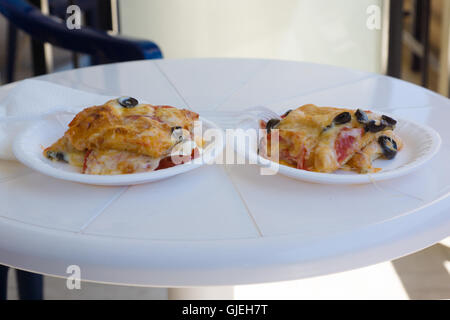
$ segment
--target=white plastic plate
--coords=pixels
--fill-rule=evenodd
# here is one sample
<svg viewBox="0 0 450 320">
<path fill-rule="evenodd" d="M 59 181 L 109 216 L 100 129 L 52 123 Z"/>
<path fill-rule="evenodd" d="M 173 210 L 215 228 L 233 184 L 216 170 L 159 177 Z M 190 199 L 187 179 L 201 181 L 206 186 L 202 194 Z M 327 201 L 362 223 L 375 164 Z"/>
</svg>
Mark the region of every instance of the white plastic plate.
<svg viewBox="0 0 450 320">
<path fill-rule="evenodd" d="M 66 115 L 49 116 L 47 119 L 41 120 L 28 128 L 16 138 L 13 144 L 13 151 L 16 158 L 25 165 L 39 172 L 52 177 L 64 180 L 88 184 L 117 186 L 124 185 L 133 185 L 157 181 L 171 177 L 197 168 L 207 163 L 212 163 L 217 156 L 222 152 L 223 146 L 223 135 L 222 131 L 216 124 L 201 117 L 202 127 L 203 132 L 207 129 L 215 129 L 220 136 L 215 141 L 214 139 L 201 150 L 201 156 L 197 159 L 188 163 L 165 169 L 143 173 L 116 175 L 96 175 L 82 174 L 80 168 L 64 163 L 50 160 L 43 156 L 43 150 L 55 142 L 63 135 L 67 128 L 67 124 L 71 121 L 74 115 Z"/>
<path fill-rule="evenodd" d="M 378 159 L 373 162 L 374 167 L 383 169 L 377 173 L 363 174 L 341 170 L 331 173 L 319 173 L 302 170 L 272 162 L 258 155 L 256 147 L 244 153 L 247 159 L 256 159 L 257 164 L 263 167 L 269 168 L 273 168 L 275 172 L 295 179 L 310 182 L 324 184 L 363 184 L 391 179 L 405 175 L 418 169 L 435 156 L 439 150 L 441 145 L 441 139 L 438 133 L 433 129 L 427 126 L 380 112 L 376 113 L 389 115 L 398 121 L 396 128 L 394 131 L 404 141 L 404 147 L 393 160 Z M 259 121 L 249 120 L 240 123 L 240 127 L 244 129 L 254 128 L 258 127 Z M 244 155 L 243 150 L 236 150 L 242 155 Z"/>
</svg>

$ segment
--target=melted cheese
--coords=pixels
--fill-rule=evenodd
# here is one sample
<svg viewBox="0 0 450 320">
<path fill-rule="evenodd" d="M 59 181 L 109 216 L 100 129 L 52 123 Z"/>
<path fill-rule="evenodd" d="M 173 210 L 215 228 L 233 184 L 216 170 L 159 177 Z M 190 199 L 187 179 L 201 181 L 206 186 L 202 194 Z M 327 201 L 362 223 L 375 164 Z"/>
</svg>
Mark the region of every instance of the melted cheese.
<svg viewBox="0 0 450 320">
<path fill-rule="evenodd" d="M 153 158 L 143 155 L 141 155 L 124 151 L 110 150 L 103 151 L 99 150 L 94 150 L 88 154 L 85 160 L 84 172 L 85 174 L 108 175 L 128 174 L 153 171 L 158 167 L 161 158 Z"/>
</svg>

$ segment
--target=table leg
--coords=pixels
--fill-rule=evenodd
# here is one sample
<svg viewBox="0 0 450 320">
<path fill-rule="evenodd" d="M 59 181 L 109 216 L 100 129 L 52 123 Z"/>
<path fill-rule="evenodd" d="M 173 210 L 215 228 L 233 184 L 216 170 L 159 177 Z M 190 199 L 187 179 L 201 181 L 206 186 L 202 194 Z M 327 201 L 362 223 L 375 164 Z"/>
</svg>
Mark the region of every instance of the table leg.
<svg viewBox="0 0 450 320">
<path fill-rule="evenodd" d="M 185 288 L 169 288 L 168 295 L 169 300 L 229 300 L 234 298 L 234 287 L 230 286 L 229 287 L 225 286 L 226 287 L 207 287 Z"/>
</svg>

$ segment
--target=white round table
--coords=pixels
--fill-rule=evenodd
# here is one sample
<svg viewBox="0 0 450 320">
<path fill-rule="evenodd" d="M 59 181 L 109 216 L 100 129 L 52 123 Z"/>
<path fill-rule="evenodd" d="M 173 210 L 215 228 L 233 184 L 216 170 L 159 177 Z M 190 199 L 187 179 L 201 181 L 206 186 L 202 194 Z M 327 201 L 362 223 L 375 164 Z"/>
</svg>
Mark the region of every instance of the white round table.
<svg viewBox="0 0 450 320">
<path fill-rule="evenodd" d="M 450 235 L 450 100 L 417 86 L 388 77 L 329 66 L 283 61 L 239 59 L 198 59 L 142 61 L 91 67 L 48 75 L 39 79 L 93 92 L 140 97 L 153 103 L 192 108 L 204 116 L 220 123 L 220 112 L 240 110 L 257 105 L 264 105 L 279 112 L 308 103 L 320 105 L 373 108 L 432 126 L 442 136 L 443 144 L 439 154 L 424 167 L 408 176 L 374 184 L 347 186 L 331 186 L 305 183 L 279 175 L 261 177 L 257 167 L 249 165 L 208 165 L 182 175 L 150 184 L 126 187 L 99 187 L 61 181 L 41 175 L 15 162 L 0 161 L 0 263 L 18 268 L 49 275 L 67 277 L 68 265 L 79 265 L 83 280 L 127 285 L 200 288 L 214 286 L 227 286 L 297 279 L 347 270 L 398 258 L 429 246 Z M 199 291 L 172 291 L 171 297 L 184 297 Z M 13 85 L 0 87 L 0 100 L 11 89 Z"/>
</svg>

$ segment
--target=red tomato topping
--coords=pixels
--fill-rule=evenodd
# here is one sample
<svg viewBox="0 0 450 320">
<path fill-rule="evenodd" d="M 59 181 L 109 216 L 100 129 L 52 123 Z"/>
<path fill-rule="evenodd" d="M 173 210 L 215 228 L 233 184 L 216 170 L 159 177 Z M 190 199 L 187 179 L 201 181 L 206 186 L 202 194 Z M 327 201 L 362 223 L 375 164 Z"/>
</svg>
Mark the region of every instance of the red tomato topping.
<svg viewBox="0 0 450 320">
<path fill-rule="evenodd" d="M 357 129 L 344 128 L 339 134 L 335 142 L 335 148 L 338 162 L 340 163 L 346 159 L 353 151 L 354 147 L 358 137 L 361 137 L 363 133 L 363 129 L 355 128 Z"/>
<path fill-rule="evenodd" d="M 93 150 L 88 150 L 85 152 L 83 165 L 82 172 L 82 173 L 86 173 L 85 172 L 87 168 L 87 160 L 89 156 L 92 151 Z"/>
<path fill-rule="evenodd" d="M 260 121 L 260 128 L 262 129 L 266 129 L 266 127 L 267 123 L 265 121 L 261 120 Z"/>
<path fill-rule="evenodd" d="M 198 148 L 196 148 L 192 150 L 191 156 L 186 156 L 182 157 L 181 162 L 177 164 L 176 164 L 172 161 L 172 157 L 169 157 L 171 156 L 161 159 L 161 160 L 158 167 L 154 171 L 159 170 L 173 167 L 179 164 L 183 164 L 188 162 L 198 157 L 199 156 L 199 152 Z"/>
<path fill-rule="evenodd" d="M 306 148 L 304 147 L 303 146 L 300 154 L 297 160 L 297 169 L 305 169 L 306 165 Z"/>
</svg>

